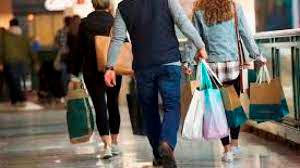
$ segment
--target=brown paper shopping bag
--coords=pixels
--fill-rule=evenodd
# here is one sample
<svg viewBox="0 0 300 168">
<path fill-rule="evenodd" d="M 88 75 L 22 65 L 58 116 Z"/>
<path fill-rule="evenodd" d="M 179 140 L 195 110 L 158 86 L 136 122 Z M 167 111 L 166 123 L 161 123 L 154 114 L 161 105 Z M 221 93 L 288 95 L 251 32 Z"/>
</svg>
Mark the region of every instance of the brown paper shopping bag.
<svg viewBox="0 0 300 168">
<path fill-rule="evenodd" d="M 198 80 L 194 80 L 192 81 L 188 81 L 183 84 L 181 90 L 181 118 L 183 122 L 184 120 L 190 105 L 193 95 L 194 91 L 199 87 L 199 82 Z"/>
<path fill-rule="evenodd" d="M 126 41 L 120 50 L 117 62 L 114 68 L 117 74 L 122 75 L 131 75 L 133 74 L 132 65 L 133 58 L 132 51 L 132 47 L 130 43 Z M 107 56 L 110 43 L 111 39 L 111 37 L 105 36 L 95 36 L 95 45 L 97 60 L 98 69 L 100 72 L 104 72 L 107 62 Z"/>
<path fill-rule="evenodd" d="M 286 116 L 287 114 L 288 116 L 289 111 L 286 99 L 284 95 L 283 90 L 280 79 L 276 78 L 274 79 L 270 79 L 267 68 L 265 65 L 261 70 L 258 76 L 258 79 L 256 83 L 251 84 L 250 91 L 250 114 L 249 112 L 250 119 L 260 122 L 268 121 L 272 120 L 276 121 L 280 120 Z M 266 74 L 266 79 L 262 79 L 262 74 Z"/>
</svg>

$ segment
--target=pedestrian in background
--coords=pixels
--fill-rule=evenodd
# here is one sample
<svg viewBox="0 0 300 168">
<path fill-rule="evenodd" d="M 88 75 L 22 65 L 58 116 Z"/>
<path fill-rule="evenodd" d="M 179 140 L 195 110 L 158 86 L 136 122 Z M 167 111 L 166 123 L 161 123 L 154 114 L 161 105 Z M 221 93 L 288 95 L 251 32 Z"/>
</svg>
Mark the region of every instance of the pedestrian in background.
<svg viewBox="0 0 300 168">
<path fill-rule="evenodd" d="M 89 14 L 86 18 L 82 19 L 79 29 L 78 40 L 79 38 L 77 50 L 79 53 L 72 56 L 73 61 L 71 71 L 73 75 L 78 77 L 80 71 L 82 70 L 85 84 L 90 95 L 96 112 L 96 123 L 101 139 L 104 143 L 104 149 L 105 149 L 103 157 L 105 159 L 111 158 L 113 155 L 117 155 L 121 153 L 121 151 L 118 145 L 118 140 L 120 125 L 120 121 L 119 104 L 118 99 L 121 86 L 122 76 L 116 76 L 116 85 L 113 87 L 107 88 L 104 80 L 104 72 L 98 72 L 95 44 L 95 36 L 109 36 L 114 19 L 111 13 L 109 12 L 111 8 L 110 0 L 92 0 L 95 11 Z M 74 81 L 77 80 L 73 77 Z"/>
<path fill-rule="evenodd" d="M 24 76 L 24 67 L 30 63 L 32 59 L 32 54 L 30 46 L 30 42 L 28 38 L 22 35 L 22 31 L 19 25 L 18 20 L 14 18 L 10 22 L 10 27 L 8 31 L 1 30 L 2 38 L 2 49 L 0 53 L 0 62 L 2 65 L 0 67 L 3 71 L 9 90 L 11 102 L 13 106 L 21 107 L 25 106 L 25 101 L 26 99 L 23 91 L 21 86 L 21 82 Z"/>
</svg>

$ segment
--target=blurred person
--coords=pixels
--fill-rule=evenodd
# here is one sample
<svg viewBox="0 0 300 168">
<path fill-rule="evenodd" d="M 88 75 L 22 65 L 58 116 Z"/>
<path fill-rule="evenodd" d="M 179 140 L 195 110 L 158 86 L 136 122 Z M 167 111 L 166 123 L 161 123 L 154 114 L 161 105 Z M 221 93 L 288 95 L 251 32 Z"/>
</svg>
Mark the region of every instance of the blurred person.
<svg viewBox="0 0 300 168">
<path fill-rule="evenodd" d="M 10 97 L 12 105 L 19 107 L 25 106 L 25 101 L 26 99 L 21 87 L 21 81 L 24 76 L 24 68 L 26 64 L 29 64 L 32 57 L 32 54 L 30 48 L 30 44 L 29 39 L 21 34 L 21 30 L 19 27 L 19 22 L 15 19 L 10 20 L 10 27 L 8 31 L 4 31 L 2 28 L 2 48 L 0 57 L 1 59 L 4 75 L 6 79 L 7 84 L 9 88 Z"/>
<path fill-rule="evenodd" d="M 79 28 L 81 21 L 81 19 L 79 15 L 75 15 L 74 17 L 73 15 L 71 22 L 67 38 L 67 45 L 69 49 L 69 53 L 67 59 L 66 57 L 65 61 L 67 65 L 67 69 L 68 73 L 71 73 L 72 66 L 74 65 L 72 62 L 72 60 L 75 60 L 71 58 L 75 58 L 78 57 L 77 54 L 79 54 L 78 49 L 78 47 L 81 47 L 78 44 L 78 34 Z"/>
<path fill-rule="evenodd" d="M 4 85 L 4 75 L 3 73 L 4 67 L 3 65 L 4 45 L 3 46 L 4 42 L 3 38 L 4 36 L 5 28 L 1 27 L 0 28 L 0 94 L 2 97 L 2 93 Z"/>
<path fill-rule="evenodd" d="M 119 4 L 113 29 L 112 39 L 108 56 L 108 64 L 105 76 L 105 80 L 108 87 L 114 87 L 116 84 L 116 76 L 114 68 L 121 47 L 126 38 L 127 30 L 131 39 L 133 50 L 133 67 L 137 83 L 138 98 L 142 108 L 146 134 L 152 148 L 154 158 L 153 163 L 154 166 L 162 166 L 165 168 L 169 168 L 177 167 L 175 159 L 174 152 L 177 142 L 177 133 L 179 128 L 180 116 L 180 98 L 181 60 L 184 62 L 192 58 L 182 58 L 179 49 L 179 43 L 175 31 L 176 24 L 186 36 L 193 41 L 199 52 L 202 57 L 206 57 L 205 46 L 199 34 L 193 26 L 185 13 L 178 0 L 139 0 L 135 1 L 125 0 Z M 162 122 L 160 118 L 158 104 L 158 93 L 162 96 L 164 116 Z M 185 73 L 190 74 L 190 70 L 185 62 L 183 66 Z"/>
<path fill-rule="evenodd" d="M 55 71 L 54 74 L 56 77 L 54 84 L 54 86 L 51 86 L 53 90 L 54 97 L 55 97 L 57 102 L 64 103 L 64 98 L 66 95 L 67 91 L 67 87 L 69 79 L 69 75 L 67 73 L 67 69 L 66 60 L 70 51 L 69 50 L 67 43 L 67 39 L 72 19 L 72 17 L 68 16 L 67 15 L 64 19 L 64 24 L 63 28 L 59 29 L 55 37 L 55 45 L 58 49 L 58 53 L 54 61 L 54 67 Z"/>
<path fill-rule="evenodd" d="M 198 0 L 195 4 L 194 8 L 193 21 L 194 24 L 204 41 L 208 52 L 207 62 L 216 73 L 224 85 L 233 85 L 239 96 L 240 92 L 240 68 L 237 35 L 235 28 L 235 22 L 234 17 L 237 13 L 238 21 L 238 30 L 241 37 L 246 48 L 250 53 L 250 57 L 256 61 L 261 66 L 265 64 L 266 60 L 262 55 L 258 48 L 250 31 L 250 28 L 247 23 L 242 7 L 238 4 L 234 4 L 234 2 L 230 0 Z M 238 156 L 241 152 L 239 145 L 239 140 L 240 127 L 235 128 L 230 128 L 230 136 L 222 138 L 221 141 L 224 147 L 224 155 L 222 161 L 229 162 L 233 161 L 233 155 Z M 190 42 L 187 48 L 187 53 L 191 55 L 195 55 L 197 51 L 196 47 Z M 228 66 L 226 71 L 224 71 L 224 65 Z M 199 57 L 199 59 L 203 59 L 203 57 Z"/>
<path fill-rule="evenodd" d="M 96 112 L 96 123 L 99 133 L 104 144 L 104 151 L 103 158 L 106 159 L 110 158 L 114 155 L 119 155 L 121 151 L 118 145 L 118 140 L 120 125 L 120 116 L 118 99 L 122 80 L 122 76 L 117 76 L 115 87 L 107 88 L 104 79 L 104 72 L 99 72 L 97 65 L 95 43 L 95 36 L 99 35 L 102 36 L 109 36 L 114 19 L 112 15 L 109 11 L 110 7 L 110 0 L 92 0 L 93 7 L 95 8 L 95 11 L 91 13 L 81 21 L 79 28 L 78 39 L 79 39 L 78 44 L 79 54 L 72 55 L 73 62 L 72 60 L 73 67 L 71 71 L 74 76 L 78 76 L 81 69 L 82 69 L 85 84 L 90 95 Z M 76 77 L 72 77 L 70 85 L 72 84 L 72 81 L 76 81 Z M 107 97 L 107 103 L 105 98 L 105 97 Z"/>
<path fill-rule="evenodd" d="M 9 28 L 9 32 L 10 32 L 17 35 L 22 35 L 23 33 L 23 32 L 20 26 L 19 25 L 19 21 L 15 18 L 11 19 L 13 20 L 10 20 L 9 26 L 10 24 Z"/>
</svg>

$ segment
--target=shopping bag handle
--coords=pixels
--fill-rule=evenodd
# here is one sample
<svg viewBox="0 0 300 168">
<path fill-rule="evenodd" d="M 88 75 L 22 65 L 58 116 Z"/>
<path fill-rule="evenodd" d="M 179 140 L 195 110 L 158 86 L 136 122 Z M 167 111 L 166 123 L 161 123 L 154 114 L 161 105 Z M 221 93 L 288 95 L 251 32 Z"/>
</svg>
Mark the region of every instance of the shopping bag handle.
<svg viewBox="0 0 300 168">
<path fill-rule="evenodd" d="M 213 80 L 217 86 L 223 87 L 223 83 L 221 81 L 217 76 L 215 72 L 211 69 L 205 60 L 202 61 L 206 68 L 209 74 L 213 79 Z"/>
<path fill-rule="evenodd" d="M 198 63 L 197 70 L 197 81 L 198 79 L 200 86 L 199 84 L 199 89 L 201 90 L 213 88 L 213 85 L 208 73 L 208 71 L 202 61 Z"/>
<path fill-rule="evenodd" d="M 256 83 L 260 84 L 264 82 L 270 83 L 271 81 L 271 79 L 268 69 L 266 65 L 262 66 L 259 70 L 257 77 Z"/>
</svg>

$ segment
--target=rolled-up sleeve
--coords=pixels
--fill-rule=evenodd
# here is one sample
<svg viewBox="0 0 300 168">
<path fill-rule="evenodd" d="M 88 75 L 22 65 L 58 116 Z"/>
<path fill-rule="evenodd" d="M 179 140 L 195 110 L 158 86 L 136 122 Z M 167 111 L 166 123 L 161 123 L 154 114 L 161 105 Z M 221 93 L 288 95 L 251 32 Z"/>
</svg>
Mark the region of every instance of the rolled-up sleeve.
<svg viewBox="0 0 300 168">
<path fill-rule="evenodd" d="M 108 55 L 107 66 L 113 66 L 115 65 L 121 48 L 126 39 L 127 32 L 127 28 L 125 23 L 123 19 L 119 10 L 117 10 L 115 19 L 114 24 L 112 30 L 112 36 L 109 48 Z"/>
<path fill-rule="evenodd" d="M 241 38 L 243 41 L 247 50 L 249 53 L 251 58 L 256 59 L 259 57 L 263 56 L 262 55 L 254 39 L 253 35 L 250 30 L 250 28 L 246 20 L 246 18 L 243 11 L 242 6 L 238 5 L 237 8 L 239 23 L 238 22 L 239 31 Z"/>
<path fill-rule="evenodd" d="M 193 25 L 187 16 L 187 15 L 180 4 L 178 0 L 168 0 L 170 10 L 175 23 L 185 36 L 190 40 L 191 40 L 197 49 L 205 48 L 205 43 L 204 45 L 203 41 L 198 32 Z"/>
</svg>

